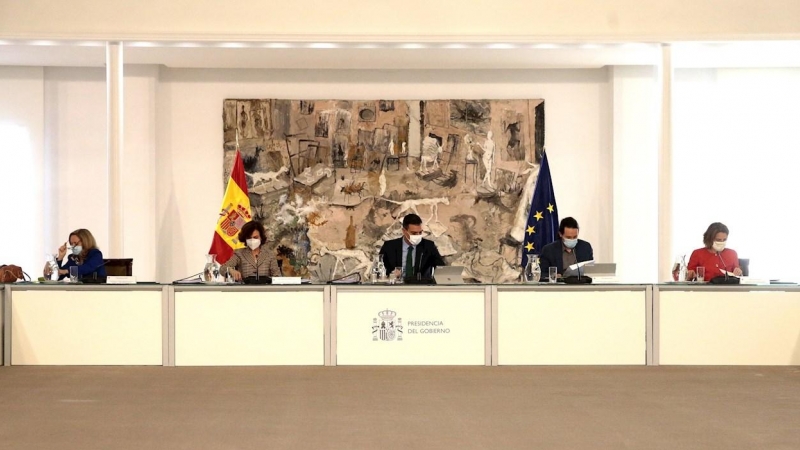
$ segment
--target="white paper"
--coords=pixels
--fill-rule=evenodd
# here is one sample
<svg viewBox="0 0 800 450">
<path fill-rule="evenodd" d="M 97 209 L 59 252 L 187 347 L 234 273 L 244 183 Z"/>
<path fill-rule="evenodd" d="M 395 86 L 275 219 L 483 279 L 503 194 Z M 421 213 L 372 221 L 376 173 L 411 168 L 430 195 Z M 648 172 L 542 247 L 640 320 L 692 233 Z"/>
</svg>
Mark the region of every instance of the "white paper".
<svg viewBox="0 0 800 450">
<path fill-rule="evenodd" d="M 297 285 L 301 284 L 301 277 L 272 277 L 272 284 L 277 285 Z"/>
<path fill-rule="evenodd" d="M 732 272 L 727 271 L 721 268 L 720 269 L 719 268 L 720 272 L 722 272 L 723 275 L 725 275 L 733 277 L 737 277 L 737 275 L 736 275 Z"/>
<path fill-rule="evenodd" d="M 752 277 L 746 277 L 742 276 L 741 278 L 740 276 L 740 284 L 751 285 L 769 285 L 770 283 L 769 279 L 758 278 Z"/>
<path fill-rule="evenodd" d="M 574 271 L 581 267 L 583 267 L 587 265 L 593 265 L 595 261 L 593 260 L 588 260 L 590 261 L 586 261 L 570 265 L 568 268 L 569 269 Z"/>
<path fill-rule="evenodd" d="M 107 276 L 106 284 L 137 284 L 136 277 L 132 276 Z"/>
</svg>

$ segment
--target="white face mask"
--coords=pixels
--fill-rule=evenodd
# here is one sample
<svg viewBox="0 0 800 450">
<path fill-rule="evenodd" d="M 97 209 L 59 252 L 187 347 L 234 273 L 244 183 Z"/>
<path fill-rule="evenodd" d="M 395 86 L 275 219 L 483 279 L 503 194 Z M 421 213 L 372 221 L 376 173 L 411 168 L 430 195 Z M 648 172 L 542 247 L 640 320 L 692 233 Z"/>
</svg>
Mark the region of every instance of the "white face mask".
<svg viewBox="0 0 800 450">
<path fill-rule="evenodd" d="M 570 249 L 574 249 L 576 246 L 578 241 L 577 237 L 576 239 L 563 239 L 564 246 Z"/>
<path fill-rule="evenodd" d="M 77 245 L 72 247 L 72 253 L 75 255 L 80 255 L 83 249 L 81 245 Z"/>
<path fill-rule="evenodd" d="M 726 242 L 723 242 L 715 241 L 712 246 L 713 249 L 717 252 L 721 252 L 725 249 L 726 245 Z"/>
<path fill-rule="evenodd" d="M 420 244 L 422 240 L 422 236 L 420 235 L 409 235 L 409 240 L 413 246 L 415 246 Z"/>
<path fill-rule="evenodd" d="M 252 250 L 254 250 L 260 246 L 261 244 L 261 240 L 259 239 L 247 239 L 246 242 L 247 247 L 248 247 Z"/>
</svg>

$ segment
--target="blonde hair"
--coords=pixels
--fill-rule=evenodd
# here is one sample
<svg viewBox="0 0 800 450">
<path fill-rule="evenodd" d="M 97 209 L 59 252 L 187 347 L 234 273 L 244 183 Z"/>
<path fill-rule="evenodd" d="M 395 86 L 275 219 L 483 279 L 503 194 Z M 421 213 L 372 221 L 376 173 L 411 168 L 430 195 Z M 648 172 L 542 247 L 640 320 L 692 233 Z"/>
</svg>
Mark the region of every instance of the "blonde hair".
<svg viewBox="0 0 800 450">
<path fill-rule="evenodd" d="M 96 241 L 92 234 L 89 230 L 85 229 L 77 229 L 69 234 L 69 237 L 76 236 L 80 241 L 82 248 L 80 255 L 78 255 L 79 260 L 82 262 L 89 250 L 97 248 Z"/>
</svg>

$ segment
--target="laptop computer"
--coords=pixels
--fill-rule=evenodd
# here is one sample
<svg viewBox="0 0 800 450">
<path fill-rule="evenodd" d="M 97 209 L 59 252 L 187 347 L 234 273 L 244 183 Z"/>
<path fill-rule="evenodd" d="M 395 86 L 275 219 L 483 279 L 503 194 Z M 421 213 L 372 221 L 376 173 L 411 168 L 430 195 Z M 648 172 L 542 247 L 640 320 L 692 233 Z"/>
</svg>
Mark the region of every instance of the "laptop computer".
<svg viewBox="0 0 800 450">
<path fill-rule="evenodd" d="M 616 263 L 596 263 L 592 265 L 587 265 L 581 268 L 581 274 L 590 276 L 595 277 L 614 277 L 616 274 Z"/>
<path fill-rule="evenodd" d="M 440 284 L 444 285 L 461 284 L 465 284 L 462 275 L 464 268 L 463 266 L 438 266 L 434 272 L 434 279 L 437 285 Z"/>
</svg>

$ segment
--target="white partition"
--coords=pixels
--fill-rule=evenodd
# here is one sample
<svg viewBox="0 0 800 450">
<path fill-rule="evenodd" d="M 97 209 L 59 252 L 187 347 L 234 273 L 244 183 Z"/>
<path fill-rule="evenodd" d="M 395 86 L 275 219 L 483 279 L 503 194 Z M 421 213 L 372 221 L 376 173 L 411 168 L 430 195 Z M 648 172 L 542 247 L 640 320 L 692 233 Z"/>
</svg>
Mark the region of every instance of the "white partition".
<svg viewBox="0 0 800 450">
<path fill-rule="evenodd" d="M 499 286 L 497 294 L 497 329 L 496 360 L 499 365 L 643 365 L 647 363 L 648 305 L 646 286 L 545 286 Z"/>
<path fill-rule="evenodd" d="M 765 287 L 687 287 L 659 286 L 657 298 L 659 321 L 658 327 L 659 363 L 663 365 L 800 365 L 800 292 L 797 288 Z"/>
<path fill-rule="evenodd" d="M 163 365 L 163 299 L 161 286 L 140 287 L 88 286 L 13 286 L 11 298 L 11 316 L 5 323 L 11 326 L 11 365 Z"/>
<path fill-rule="evenodd" d="M 348 286 L 334 288 L 332 295 L 332 313 L 335 317 L 333 332 L 335 337 L 334 360 L 337 365 L 483 365 L 487 363 L 487 304 L 486 287 L 408 286 Z"/>
<path fill-rule="evenodd" d="M 199 286 L 195 287 L 175 287 L 174 300 L 174 365 L 185 366 L 297 365 L 323 365 L 325 361 L 325 299 L 323 286 L 288 286 L 284 288 L 268 286 L 246 286 L 224 287 Z"/>
</svg>

